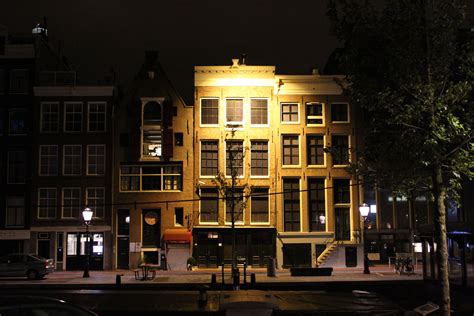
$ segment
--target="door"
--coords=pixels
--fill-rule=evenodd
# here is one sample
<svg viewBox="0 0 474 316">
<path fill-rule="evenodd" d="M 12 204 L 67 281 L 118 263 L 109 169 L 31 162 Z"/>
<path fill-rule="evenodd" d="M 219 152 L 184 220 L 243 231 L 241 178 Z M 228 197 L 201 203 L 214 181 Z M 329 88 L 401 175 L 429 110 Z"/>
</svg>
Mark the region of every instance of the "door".
<svg viewBox="0 0 474 316">
<path fill-rule="evenodd" d="M 349 208 L 345 207 L 343 208 L 336 208 L 335 211 L 335 239 L 338 240 L 350 240 L 350 221 Z"/>
<path fill-rule="evenodd" d="M 50 240 L 38 240 L 38 243 L 37 254 L 42 257 L 47 259 L 51 258 L 50 249 Z"/>
<path fill-rule="evenodd" d="M 129 269 L 129 237 L 118 237 L 117 240 L 117 268 L 120 269 Z"/>
<path fill-rule="evenodd" d="M 189 244 L 175 244 L 169 243 L 171 244 L 167 244 L 166 256 L 167 260 L 168 269 L 172 271 L 187 271 L 187 259 L 189 258 L 190 254 L 189 248 Z"/>
<path fill-rule="evenodd" d="M 87 259 L 89 259 L 89 266 L 90 270 L 103 270 L 103 255 L 104 245 L 103 247 L 104 238 L 103 233 L 90 233 L 89 236 L 85 233 L 67 233 L 67 245 L 66 270 L 83 270 Z"/>
</svg>

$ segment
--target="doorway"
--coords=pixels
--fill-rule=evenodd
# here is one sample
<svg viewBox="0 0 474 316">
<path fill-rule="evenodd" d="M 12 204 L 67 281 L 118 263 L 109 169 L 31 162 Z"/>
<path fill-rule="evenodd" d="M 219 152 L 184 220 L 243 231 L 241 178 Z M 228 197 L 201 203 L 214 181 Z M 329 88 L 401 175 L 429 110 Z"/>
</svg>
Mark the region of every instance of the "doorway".
<svg viewBox="0 0 474 316">
<path fill-rule="evenodd" d="M 335 239 L 338 240 L 350 240 L 350 221 L 349 208 L 345 207 L 344 208 L 340 207 L 342 208 L 336 208 L 335 211 Z"/>
<path fill-rule="evenodd" d="M 66 266 L 66 270 L 81 270 L 84 268 L 87 258 L 87 253 L 89 253 L 89 266 L 90 270 L 103 270 L 104 233 L 90 232 L 90 242 L 88 242 L 87 234 L 83 232 L 74 232 L 72 233 L 67 233 Z"/>
<path fill-rule="evenodd" d="M 117 240 L 117 268 L 120 269 L 129 269 L 129 238 L 128 236 L 126 237 L 118 237 Z"/>
</svg>

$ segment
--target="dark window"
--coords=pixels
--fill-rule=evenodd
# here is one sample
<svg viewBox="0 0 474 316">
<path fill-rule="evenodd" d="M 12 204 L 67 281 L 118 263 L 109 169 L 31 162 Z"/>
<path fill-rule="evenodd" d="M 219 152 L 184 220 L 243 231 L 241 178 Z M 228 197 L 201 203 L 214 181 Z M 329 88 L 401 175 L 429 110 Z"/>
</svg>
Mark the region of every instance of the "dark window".
<svg viewBox="0 0 474 316">
<path fill-rule="evenodd" d="M 233 202 L 234 206 L 233 210 L 234 214 L 234 222 L 243 222 L 244 205 L 243 202 L 243 190 L 240 188 L 234 188 L 233 197 Z M 229 195 L 226 200 L 226 222 L 231 222 L 232 218 L 232 195 L 229 191 L 228 195 Z"/>
<path fill-rule="evenodd" d="M 4 69 L 0 69 L 0 94 L 4 94 L 6 90 L 6 73 Z M 1 36 L 0 39 L 1 41 Z M 0 44 L 1 46 L 1 42 Z"/>
<path fill-rule="evenodd" d="M 298 135 L 285 135 L 281 138 L 283 139 L 282 145 L 283 147 L 282 151 L 283 153 L 283 165 L 299 165 L 299 139 Z"/>
<path fill-rule="evenodd" d="M 127 133 L 120 133 L 120 147 L 128 147 L 129 145 L 129 137 L 128 139 L 129 134 Z"/>
<path fill-rule="evenodd" d="M 28 70 L 26 69 L 15 69 L 10 71 L 10 93 L 15 94 L 23 94 L 28 93 Z"/>
<path fill-rule="evenodd" d="M 26 175 L 26 153 L 23 151 L 9 151 L 8 154 L 8 174 L 7 183 L 25 183 Z"/>
<path fill-rule="evenodd" d="M 130 210 L 128 209 L 119 209 L 117 212 L 117 235 L 120 235 L 125 236 L 129 235 L 130 229 Z"/>
<path fill-rule="evenodd" d="M 319 103 L 308 103 L 306 105 L 307 125 L 321 125 L 324 123 L 323 116 L 323 104 Z"/>
<path fill-rule="evenodd" d="M 24 134 L 26 134 L 26 111 L 22 110 L 14 110 L 9 113 L 9 134 L 15 135 L 15 134 L 19 135 Z"/>
<path fill-rule="evenodd" d="M 210 124 L 208 125 L 214 124 L 218 124 L 218 110 L 219 100 L 217 99 L 201 99 L 201 124 Z"/>
<path fill-rule="evenodd" d="M 409 228 L 409 211 L 408 200 L 406 196 L 397 196 L 396 199 L 396 206 L 397 224 L 397 228 Z"/>
<path fill-rule="evenodd" d="M 251 124 L 254 125 L 264 125 L 268 124 L 268 100 L 266 99 L 251 99 Z"/>
<path fill-rule="evenodd" d="M 350 180 L 348 179 L 334 179 L 333 181 L 334 203 L 335 204 L 345 203 L 344 204 L 350 203 Z"/>
<path fill-rule="evenodd" d="M 322 135 L 307 135 L 307 160 L 308 165 L 324 165 L 324 136 Z"/>
<path fill-rule="evenodd" d="M 268 141 L 251 141 L 251 176 L 268 176 Z"/>
<path fill-rule="evenodd" d="M 200 222 L 218 222 L 218 211 L 219 207 L 218 198 L 218 193 L 217 189 L 209 188 L 202 188 L 200 194 L 201 194 L 200 205 Z"/>
<path fill-rule="evenodd" d="M 283 178 L 284 202 L 284 231 L 300 231 L 300 201 L 299 182 L 299 178 Z"/>
<path fill-rule="evenodd" d="M 381 220 L 381 229 L 392 229 L 394 228 L 393 223 L 394 223 L 393 218 L 393 196 L 391 192 L 389 191 L 384 190 L 380 191 L 380 201 L 379 206 L 380 210 L 378 210 Z"/>
<path fill-rule="evenodd" d="M 345 135 L 333 135 L 332 138 L 332 145 L 331 154 L 332 152 L 333 165 L 344 165 L 349 164 L 349 144 L 348 142 L 349 136 Z"/>
<path fill-rule="evenodd" d="M 89 107 L 88 112 L 89 115 L 88 120 L 88 132 L 106 132 L 106 102 L 89 102 L 88 107 Z"/>
<path fill-rule="evenodd" d="M 59 127 L 59 104 L 57 103 L 42 103 L 41 106 L 41 125 L 40 123 L 41 132 L 57 132 Z"/>
<path fill-rule="evenodd" d="M 310 231 L 326 231 L 326 223 L 325 200 L 325 194 L 324 179 L 308 179 L 308 204 L 309 202 L 308 208 L 310 220 Z"/>
<path fill-rule="evenodd" d="M 162 121 L 162 116 L 161 105 L 156 102 L 149 102 L 144 106 L 143 113 L 143 125 L 160 125 Z"/>
<path fill-rule="evenodd" d="M 298 106 L 300 106 L 296 103 L 282 103 L 281 106 L 281 121 L 284 122 L 298 122 L 299 120 L 299 115 L 298 110 L 299 112 Z"/>
<path fill-rule="evenodd" d="M 251 198 L 251 222 L 256 223 L 264 223 L 269 222 L 269 203 L 268 188 L 255 188 L 252 193 Z"/>
<path fill-rule="evenodd" d="M 5 124 L 4 122 L 5 118 L 5 111 L 1 109 L 0 110 L 0 135 L 4 135 L 3 134 L 5 131 L 5 126 L 4 128 Z"/>
<path fill-rule="evenodd" d="M 217 175 L 218 171 L 218 141 L 201 141 L 201 176 L 213 176 Z"/>
<path fill-rule="evenodd" d="M 160 245 L 161 237 L 161 209 L 142 209 L 142 247 L 155 247 L 160 248 L 161 244 Z"/>
<path fill-rule="evenodd" d="M 181 207 L 177 207 L 179 208 L 175 208 L 175 226 L 184 226 L 184 209 Z"/>
<path fill-rule="evenodd" d="M 243 99 L 227 99 L 226 102 L 226 122 L 231 123 L 235 122 L 238 123 L 243 122 Z"/>
<path fill-rule="evenodd" d="M 183 133 L 174 133 L 175 142 L 175 146 L 183 146 Z"/>
<path fill-rule="evenodd" d="M 234 175 L 239 176 L 243 175 L 243 141 L 226 141 L 226 176 L 232 176 Z"/>
<path fill-rule="evenodd" d="M 82 130 L 82 103 L 80 102 L 72 102 L 70 103 L 65 103 L 64 122 L 64 131 L 67 132 L 81 132 Z"/>
<path fill-rule="evenodd" d="M 331 106 L 331 121 L 334 122 L 347 122 L 349 121 L 348 112 L 348 104 L 346 103 L 332 103 Z"/>
<path fill-rule="evenodd" d="M 178 108 L 175 106 L 173 106 L 172 109 L 172 113 L 175 118 L 178 114 Z"/>
</svg>

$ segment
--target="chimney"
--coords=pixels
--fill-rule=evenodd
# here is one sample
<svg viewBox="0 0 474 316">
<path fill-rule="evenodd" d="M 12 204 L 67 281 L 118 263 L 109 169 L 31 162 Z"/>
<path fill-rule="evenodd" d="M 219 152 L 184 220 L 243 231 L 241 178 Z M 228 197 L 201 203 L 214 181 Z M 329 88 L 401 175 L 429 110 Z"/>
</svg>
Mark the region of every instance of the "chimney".
<svg viewBox="0 0 474 316">
<path fill-rule="evenodd" d="M 241 56 L 241 59 L 240 64 L 242 65 L 246 65 L 246 60 L 247 56 L 244 52 Z"/>
<path fill-rule="evenodd" d="M 232 59 L 232 64 L 231 68 L 238 68 L 239 66 L 239 59 L 235 58 L 237 59 Z"/>
</svg>

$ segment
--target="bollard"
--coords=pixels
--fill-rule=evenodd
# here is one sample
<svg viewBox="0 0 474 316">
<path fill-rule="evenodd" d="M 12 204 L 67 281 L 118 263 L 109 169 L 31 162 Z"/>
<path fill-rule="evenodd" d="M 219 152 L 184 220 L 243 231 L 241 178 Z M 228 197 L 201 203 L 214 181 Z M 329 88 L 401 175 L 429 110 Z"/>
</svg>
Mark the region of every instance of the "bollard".
<svg viewBox="0 0 474 316">
<path fill-rule="evenodd" d="M 234 268 L 233 267 L 232 272 L 233 290 L 239 290 L 240 288 L 240 275 L 239 268 Z"/>
<path fill-rule="evenodd" d="M 275 259 L 271 257 L 269 257 L 267 263 L 267 276 L 271 277 L 275 277 L 276 275 Z"/>
<path fill-rule="evenodd" d="M 116 277 L 116 285 L 119 286 L 121 285 L 121 276 L 122 278 L 123 274 L 117 274 Z"/>
<path fill-rule="evenodd" d="M 255 273 L 251 273 L 251 278 L 250 283 L 251 281 L 251 287 L 254 287 L 256 284 L 256 277 Z"/>
<path fill-rule="evenodd" d="M 222 285 L 223 287 L 225 283 L 224 276 L 224 262 L 222 262 Z"/>
<path fill-rule="evenodd" d="M 211 277 L 211 285 L 215 290 L 217 283 L 217 279 L 216 274 L 212 274 Z"/>
<path fill-rule="evenodd" d="M 207 291 L 208 287 L 206 286 L 202 286 L 199 288 L 198 305 L 201 309 L 202 308 L 206 306 L 208 298 L 207 297 Z"/>
<path fill-rule="evenodd" d="M 246 277 L 247 273 L 246 275 L 247 265 L 247 264 L 245 261 L 244 266 L 244 282 L 243 282 L 245 287 L 247 286 L 247 282 Z"/>
</svg>

